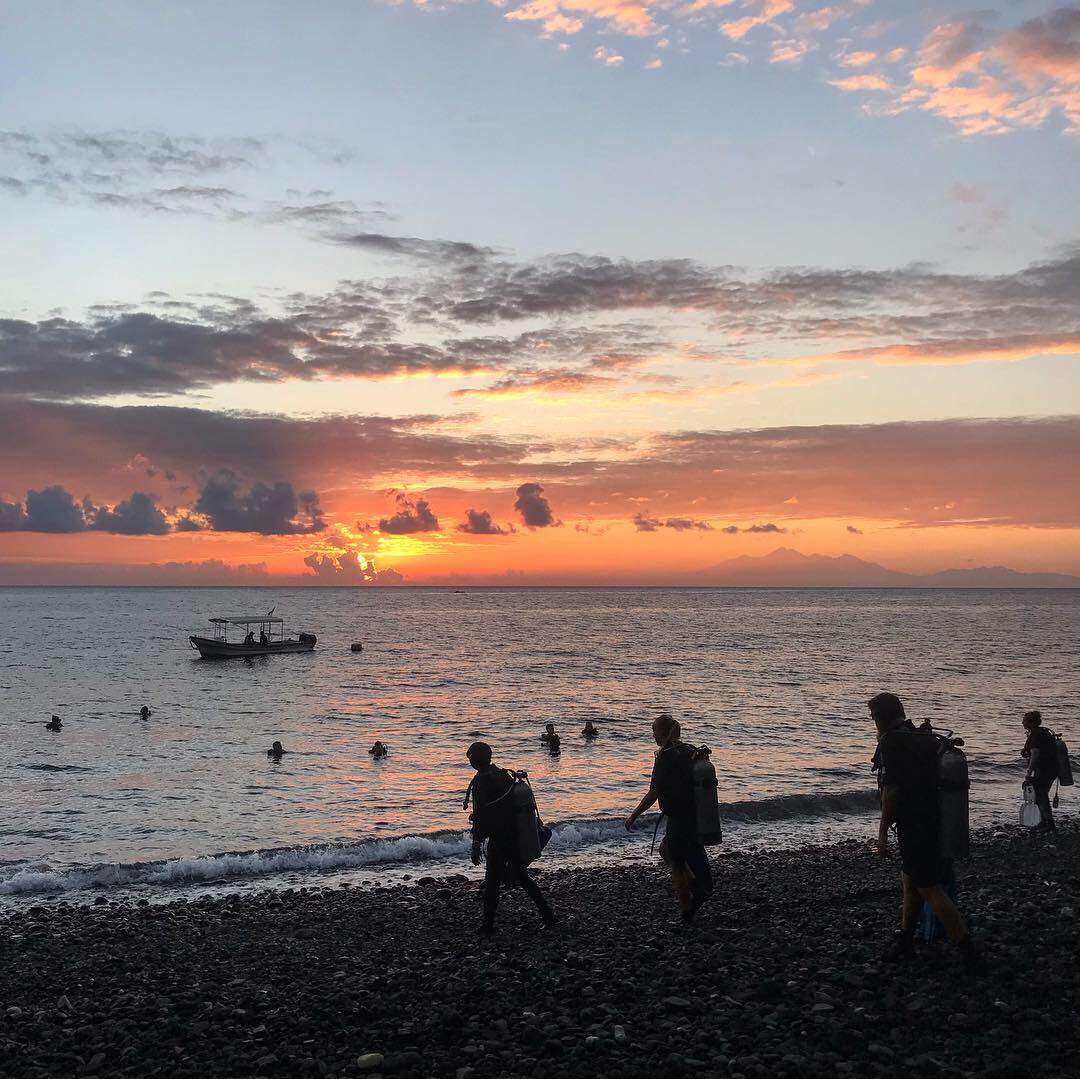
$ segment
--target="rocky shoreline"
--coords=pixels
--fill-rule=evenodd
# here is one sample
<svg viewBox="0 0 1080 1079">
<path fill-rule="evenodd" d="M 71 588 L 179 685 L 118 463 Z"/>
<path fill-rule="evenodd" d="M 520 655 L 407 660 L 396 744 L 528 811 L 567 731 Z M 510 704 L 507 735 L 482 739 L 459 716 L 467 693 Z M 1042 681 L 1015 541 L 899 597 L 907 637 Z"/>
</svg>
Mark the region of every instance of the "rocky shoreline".
<svg viewBox="0 0 1080 1079">
<path fill-rule="evenodd" d="M 655 863 L 538 874 L 563 923 L 546 932 L 520 892 L 506 894 L 494 940 L 480 939 L 477 885 L 464 879 L 422 881 L 416 887 L 309 889 L 150 903 L 43 904 L 0 918 L 0 1074 L 7 1076 L 397 1076 L 407 1079 L 513 1076 L 933 1076 L 1060 1077 L 1080 1075 L 1080 828 L 1068 818 L 1049 841 L 1012 828 L 979 834 L 960 873 L 961 905 L 976 930 L 991 969 L 981 978 L 964 977 L 949 947 L 921 947 L 916 962 L 897 967 L 879 961 L 899 907 L 898 865 L 853 842 L 786 852 L 723 855 L 717 860 L 718 894 L 691 930 L 679 932 L 666 878 Z"/>
</svg>

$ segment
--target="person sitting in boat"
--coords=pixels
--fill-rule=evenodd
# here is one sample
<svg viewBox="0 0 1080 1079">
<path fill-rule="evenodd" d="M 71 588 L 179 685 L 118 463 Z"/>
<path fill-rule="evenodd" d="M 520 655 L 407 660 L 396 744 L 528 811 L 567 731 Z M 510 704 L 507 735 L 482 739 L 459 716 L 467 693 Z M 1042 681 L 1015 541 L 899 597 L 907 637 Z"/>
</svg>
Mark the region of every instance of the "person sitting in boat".
<svg viewBox="0 0 1080 1079">
<path fill-rule="evenodd" d="M 580 734 L 587 740 L 592 740 L 599 736 L 600 731 L 592 722 L 591 720 L 587 720 Z"/>
<path fill-rule="evenodd" d="M 59 716 L 54 714 L 49 722 L 44 726 L 48 730 L 54 732 L 60 731 L 62 728 L 62 722 Z"/>
<path fill-rule="evenodd" d="M 245 645 L 253 645 L 255 644 L 253 631 L 249 630 L 245 636 L 243 643 Z"/>
<path fill-rule="evenodd" d="M 259 643 L 264 646 L 268 645 L 269 641 L 265 629 L 260 629 Z"/>
<path fill-rule="evenodd" d="M 272 747 L 267 752 L 267 756 L 275 760 L 280 760 L 285 752 L 281 742 L 276 740 L 272 743 Z"/>
<path fill-rule="evenodd" d="M 380 740 L 376 740 L 371 748 L 368 752 L 377 760 L 385 758 L 388 754 L 388 747 Z"/>
</svg>

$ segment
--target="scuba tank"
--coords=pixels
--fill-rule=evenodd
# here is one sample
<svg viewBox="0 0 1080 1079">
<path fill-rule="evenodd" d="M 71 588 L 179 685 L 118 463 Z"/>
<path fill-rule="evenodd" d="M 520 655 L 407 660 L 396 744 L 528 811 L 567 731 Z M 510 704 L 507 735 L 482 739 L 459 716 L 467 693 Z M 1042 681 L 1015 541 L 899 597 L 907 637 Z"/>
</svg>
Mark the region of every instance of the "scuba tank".
<svg viewBox="0 0 1080 1079">
<path fill-rule="evenodd" d="M 1058 733 L 1054 737 L 1057 754 L 1058 774 L 1058 786 L 1072 786 L 1074 782 L 1068 748 L 1064 740 Z"/>
<path fill-rule="evenodd" d="M 538 811 L 526 770 L 508 773 L 515 779 L 511 795 L 515 817 L 519 854 L 523 865 L 527 865 L 540 856 L 541 848 Z"/>
<path fill-rule="evenodd" d="M 941 854 L 947 859 L 961 859 L 967 857 L 969 850 L 969 793 L 970 784 L 966 756 L 959 747 L 963 745 L 963 740 L 953 737 L 952 731 L 947 731 L 943 734 L 935 734 L 939 741 L 937 760 L 937 780 L 939 811 L 939 835 Z"/>
<path fill-rule="evenodd" d="M 1023 801 L 1020 808 L 1019 817 L 1019 823 L 1025 827 L 1035 827 L 1040 824 L 1042 816 L 1041 812 L 1035 801 L 1035 794 L 1034 785 L 1028 781 L 1023 784 Z"/>
<path fill-rule="evenodd" d="M 703 747 L 696 752 L 692 767 L 692 780 L 698 839 L 704 846 L 716 845 L 722 842 L 723 836 L 719 812 L 718 793 L 718 782 L 715 770 L 709 758 L 709 751 L 707 747 Z"/>
</svg>

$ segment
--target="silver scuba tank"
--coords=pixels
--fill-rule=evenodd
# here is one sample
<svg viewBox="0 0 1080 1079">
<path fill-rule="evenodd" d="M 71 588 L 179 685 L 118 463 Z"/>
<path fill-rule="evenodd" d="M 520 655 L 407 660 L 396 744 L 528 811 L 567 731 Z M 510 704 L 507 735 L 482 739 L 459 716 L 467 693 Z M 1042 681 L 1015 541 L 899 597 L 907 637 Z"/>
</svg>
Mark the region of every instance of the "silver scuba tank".
<svg viewBox="0 0 1080 1079">
<path fill-rule="evenodd" d="M 967 857 L 969 850 L 969 792 L 970 784 L 966 757 L 952 738 L 940 737 L 937 768 L 939 812 L 939 837 L 942 856 L 949 859 L 961 859 Z"/>
<path fill-rule="evenodd" d="M 722 843 L 722 828 L 720 819 L 718 797 L 718 783 L 715 770 L 706 752 L 693 761 L 692 768 L 692 778 L 698 840 L 705 846 Z"/>
<path fill-rule="evenodd" d="M 515 815 L 519 855 L 523 864 L 527 865 L 539 857 L 541 850 L 539 832 L 539 818 L 534 796 L 528 780 L 527 772 L 520 771 L 511 773 L 515 780 L 512 796 Z"/>
</svg>

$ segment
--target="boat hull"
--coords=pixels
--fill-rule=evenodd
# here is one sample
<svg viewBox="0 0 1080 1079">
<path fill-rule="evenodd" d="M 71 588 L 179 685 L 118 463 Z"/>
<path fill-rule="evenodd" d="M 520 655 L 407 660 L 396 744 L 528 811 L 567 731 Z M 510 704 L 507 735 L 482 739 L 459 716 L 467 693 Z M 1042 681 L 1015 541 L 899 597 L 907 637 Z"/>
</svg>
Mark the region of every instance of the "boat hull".
<svg viewBox="0 0 1080 1079">
<path fill-rule="evenodd" d="M 189 637 L 190 646 L 197 650 L 203 659 L 218 659 L 309 652 L 313 652 L 316 641 L 314 635 L 304 635 L 305 639 L 276 641 L 265 644 L 249 644 L 226 642 L 193 635 Z"/>
</svg>

